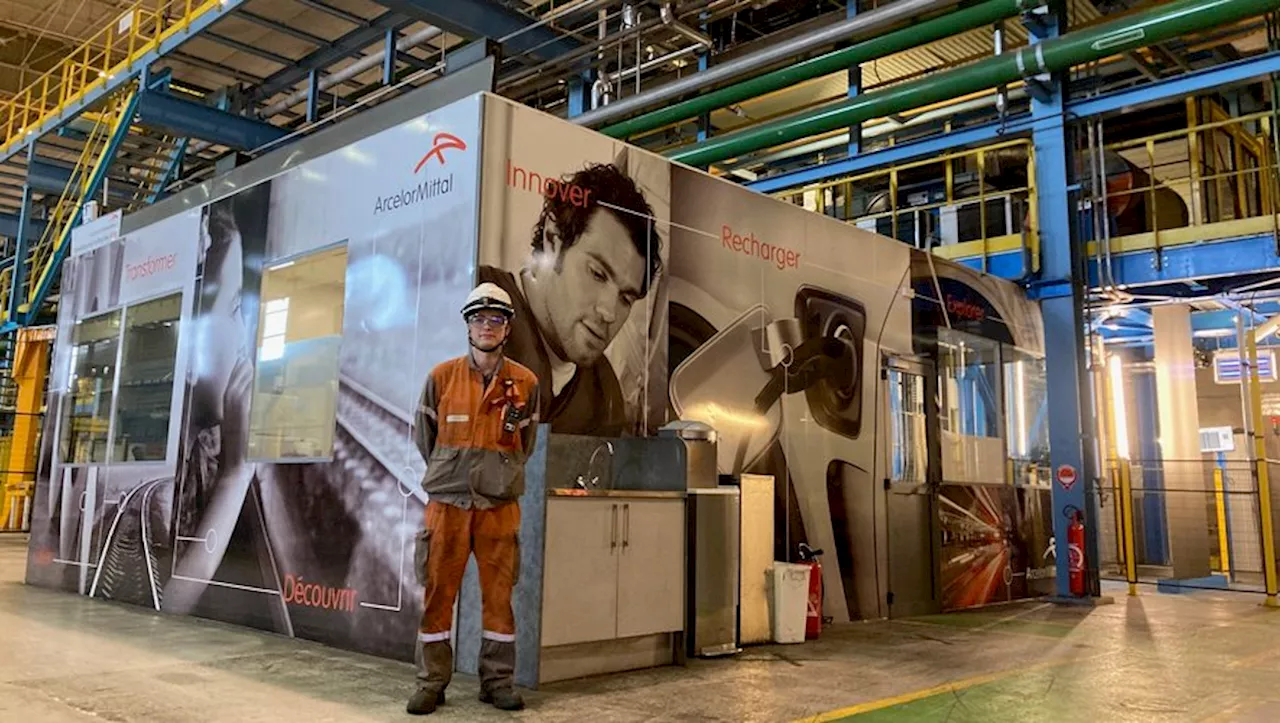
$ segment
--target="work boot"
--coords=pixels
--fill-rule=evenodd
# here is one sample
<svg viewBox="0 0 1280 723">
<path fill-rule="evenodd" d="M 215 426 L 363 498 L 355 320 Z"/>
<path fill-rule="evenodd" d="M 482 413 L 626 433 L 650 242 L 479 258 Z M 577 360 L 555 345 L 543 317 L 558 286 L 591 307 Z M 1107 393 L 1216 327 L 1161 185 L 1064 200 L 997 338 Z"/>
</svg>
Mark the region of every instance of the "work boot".
<svg viewBox="0 0 1280 723">
<path fill-rule="evenodd" d="M 503 687 L 490 690 L 482 689 L 479 696 L 480 702 L 491 704 L 497 709 L 507 711 L 515 711 L 522 710 L 525 706 L 523 699 L 512 687 Z"/>
<path fill-rule="evenodd" d="M 440 706 L 445 704 L 445 694 L 443 690 L 435 691 L 423 688 L 419 688 L 410 699 L 406 707 L 407 713 L 414 715 L 427 715 L 432 713 Z"/>
<path fill-rule="evenodd" d="M 406 706 L 407 712 L 414 715 L 427 715 L 433 713 L 437 707 L 445 703 L 444 691 L 451 679 L 452 669 L 452 650 L 447 640 L 419 645 L 417 649 L 418 672 L 417 677 L 419 687 Z"/>
</svg>

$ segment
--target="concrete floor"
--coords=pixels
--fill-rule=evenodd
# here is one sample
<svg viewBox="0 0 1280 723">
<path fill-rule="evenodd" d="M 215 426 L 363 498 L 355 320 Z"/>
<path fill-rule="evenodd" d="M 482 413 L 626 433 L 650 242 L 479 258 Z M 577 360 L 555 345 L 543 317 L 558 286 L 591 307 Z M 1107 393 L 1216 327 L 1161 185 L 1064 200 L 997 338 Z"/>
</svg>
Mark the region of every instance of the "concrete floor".
<svg viewBox="0 0 1280 723">
<path fill-rule="evenodd" d="M 755 720 L 1017 721 L 1280 720 L 1280 616 L 1258 605 L 1259 597 L 1213 593 L 1167 597 L 1150 592 L 1136 599 L 1118 595 L 1116 605 L 1076 610 L 1032 602 L 971 613 L 843 626 L 804 646 L 752 648 L 736 658 L 555 685 L 528 695 L 531 708 L 517 717 L 533 721 Z M 22 586 L 25 537 L 0 534 L 0 720 L 44 721 L 408 721 L 402 710 L 413 681 L 411 666 L 214 623 L 163 616 L 140 609 Z M 509 717 L 475 701 L 475 681 L 463 677 L 450 690 L 450 703 L 430 720 L 501 720 Z"/>
</svg>

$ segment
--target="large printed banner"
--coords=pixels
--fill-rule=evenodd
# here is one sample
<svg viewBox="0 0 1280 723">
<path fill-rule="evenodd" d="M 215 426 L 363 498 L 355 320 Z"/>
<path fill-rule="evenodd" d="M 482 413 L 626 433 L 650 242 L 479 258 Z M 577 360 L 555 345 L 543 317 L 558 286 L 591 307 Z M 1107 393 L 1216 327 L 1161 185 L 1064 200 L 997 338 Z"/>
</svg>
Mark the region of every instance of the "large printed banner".
<svg viewBox="0 0 1280 723">
<path fill-rule="evenodd" d="M 1057 550 L 1054 542 L 1051 516 L 1050 489 L 1018 488 L 1007 485 L 942 485 L 938 504 L 942 545 L 939 577 L 942 610 L 955 610 L 1053 593 Z"/>
<path fill-rule="evenodd" d="M 884 530 L 882 503 L 871 493 L 876 460 L 873 428 L 880 349 L 911 353 L 911 306 L 901 293 L 908 282 L 909 252 L 905 246 L 757 194 L 501 99 L 490 99 L 486 113 L 479 279 L 495 281 L 513 293 L 518 312 L 510 355 L 535 370 L 549 389 L 544 417 L 560 433 L 645 434 L 674 419 L 704 420 L 719 431 L 719 472 L 771 474 L 788 483 L 777 485 L 778 559 L 790 559 L 801 541 L 829 550 L 855 545 L 860 553 L 834 556 L 826 567 L 828 597 L 837 619 L 880 615 L 884 573 L 874 554 L 876 529 Z"/>
<path fill-rule="evenodd" d="M 556 434 L 646 435 L 671 418 L 667 406 L 667 268 L 673 241 L 671 222 L 671 165 L 666 160 L 529 109 L 494 98 L 486 106 L 479 281 L 493 281 L 511 293 L 518 309 L 508 354 L 537 373 L 544 386 L 542 418 Z"/>
<path fill-rule="evenodd" d="M 50 407 L 41 460 L 27 580 L 176 613 L 203 616 L 410 660 L 421 608 L 410 548 L 426 501 L 419 484 L 425 466 L 412 441 L 411 422 L 424 379 L 432 366 L 466 351 L 465 333 L 453 314 L 474 283 L 482 97 L 473 97 L 296 166 L 286 172 L 73 257 L 64 273 L 62 305 Z M 264 274 L 332 248 L 345 251 L 340 349 L 337 361 L 336 425 L 331 450 L 318 461 L 284 462 L 254 458 L 248 447 L 255 369 L 273 360 L 259 348 Z M 78 359 L 118 359 L 113 318 L 146 320 L 141 304 L 169 290 L 181 290 L 180 317 L 167 322 L 181 341 L 170 372 L 173 400 L 169 448 L 145 462 L 130 457 L 128 448 L 106 450 L 108 422 L 91 416 L 69 421 L 92 398 L 86 375 L 102 367 L 73 367 Z M 123 337 L 127 361 L 131 326 Z M 104 329 L 90 340 L 84 329 Z"/>
<path fill-rule="evenodd" d="M 641 437 L 676 419 L 705 421 L 718 429 L 718 472 L 775 476 L 776 559 L 792 559 L 800 542 L 825 550 L 826 610 L 838 620 L 887 616 L 889 512 L 884 492 L 886 391 L 879 376 L 885 356 L 914 355 L 912 289 L 921 268 L 905 245 L 758 194 L 495 96 L 477 95 L 351 144 L 76 256 L 65 267 L 50 407 L 38 478 L 28 579 L 33 583 L 266 629 L 390 657 L 412 659 L 421 606 L 412 550 L 427 498 L 419 486 L 426 466 L 413 441 L 413 422 L 424 379 L 436 364 L 468 351 L 460 304 L 477 281 L 493 281 L 511 293 L 518 311 L 507 353 L 539 374 L 544 420 L 556 433 Z M 334 396 L 330 410 L 305 415 L 327 425 L 318 441 L 255 433 L 276 380 L 319 375 L 322 366 Z M 952 560 L 975 549 L 1002 581 L 1005 562 L 1016 578 L 1034 552 L 1009 552 L 1006 520 L 1027 517 L 1025 494 L 1016 501 L 947 499 L 987 522 L 1002 537 L 953 536 Z M 297 323 L 337 328 L 311 345 L 330 365 L 291 366 L 280 321 L 340 286 L 342 301 Z M 982 287 L 968 271 L 934 287 L 969 289 L 995 302 L 1008 328 L 1020 327 L 1025 301 L 1007 286 Z M 144 375 L 132 360 L 145 333 L 175 345 L 170 370 Z M 956 606 L 998 599 L 1002 591 L 986 578 L 944 584 Z M 129 408 L 167 394 L 168 429 Z M 253 452 L 259 444 L 302 449 L 310 453 L 288 460 Z M 323 284 L 300 276 L 302 267 L 328 269 Z M 123 361 L 128 384 L 101 380 Z M 115 401 L 100 392 L 120 387 Z"/>
</svg>

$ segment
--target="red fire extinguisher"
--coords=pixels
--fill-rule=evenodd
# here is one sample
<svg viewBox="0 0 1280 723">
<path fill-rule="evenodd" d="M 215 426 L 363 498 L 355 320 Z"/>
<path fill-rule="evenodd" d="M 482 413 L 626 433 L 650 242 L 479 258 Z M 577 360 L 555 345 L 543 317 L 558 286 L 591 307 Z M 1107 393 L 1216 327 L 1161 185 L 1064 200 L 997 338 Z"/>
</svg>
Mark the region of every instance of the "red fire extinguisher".
<svg viewBox="0 0 1280 723">
<path fill-rule="evenodd" d="M 806 639 L 810 640 L 818 638 L 821 632 L 823 619 L 822 610 L 823 594 L 822 579 L 822 567 L 818 558 L 824 553 L 820 548 L 816 550 L 804 543 L 799 544 L 799 558 L 801 563 L 808 565 L 810 569 L 806 623 Z"/>
<path fill-rule="evenodd" d="M 1071 521 L 1068 528 L 1069 582 L 1069 587 L 1071 594 L 1077 597 L 1083 597 L 1085 593 L 1085 529 L 1082 512 L 1073 506 L 1068 506 L 1066 514 Z"/>
</svg>

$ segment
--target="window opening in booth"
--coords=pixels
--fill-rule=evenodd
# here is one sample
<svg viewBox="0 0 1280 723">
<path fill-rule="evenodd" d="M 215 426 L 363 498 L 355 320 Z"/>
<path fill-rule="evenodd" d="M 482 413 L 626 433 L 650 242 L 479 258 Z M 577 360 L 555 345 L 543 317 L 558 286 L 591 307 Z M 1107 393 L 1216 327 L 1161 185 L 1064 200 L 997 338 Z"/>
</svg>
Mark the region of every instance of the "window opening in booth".
<svg viewBox="0 0 1280 723">
<path fill-rule="evenodd" d="M 938 331 L 938 366 L 943 468 L 943 481 L 951 483 L 998 483 L 1006 480 L 1001 375 L 1001 344 L 996 341 L 948 329 Z"/>
<path fill-rule="evenodd" d="M 262 301 L 249 435 L 249 457 L 260 460 L 323 459 L 332 455 L 338 388 L 339 354 L 343 323 L 347 250 L 345 243 L 267 267 L 262 278 Z"/>
<path fill-rule="evenodd" d="M 260 357 L 264 361 L 273 361 L 284 357 L 286 333 L 290 298 L 286 298 L 269 300 L 264 307 L 262 340 Z"/>
<path fill-rule="evenodd" d="M 62 425 L 62 460 L 73 464 L 99 463 L 107 461 L 111 414 L 120 340 L 121 312 L 118 310 L 76 322 L 72 335 L 72 347 L 66 415 Z"/>
<path fill-rule="evenodd" d="M 926 422 L 924 376 L 889 368 L 888 375 L 891 420 L 891 478 L 893 482 L 907 484 L 922 484 L 926 482 L 927 460 Z"/>
<path fill-rule="evenodd" d="M 1016 484 L 1050 485 L 1049 443 L 1047 416 L 1047 383 L 1044 359 L 1026 353 L 1016 348 L 1005 346 L 1003 350 L 1007 447 L 1012 480 Z"/>
<path fill-rule="evenodd" d="M 112 461 L 128 462 L 165 460 L 168 441 L 181 309 L 181 293 L 174 294 L 130 306 L 126 310 L 118 399 L 116 403 L 112 448 Z"/>
</svg>

